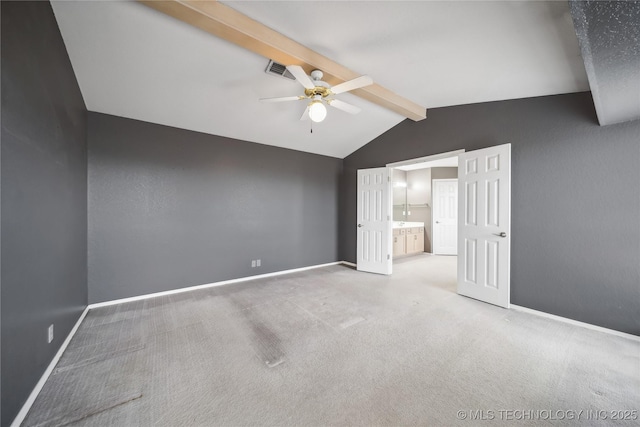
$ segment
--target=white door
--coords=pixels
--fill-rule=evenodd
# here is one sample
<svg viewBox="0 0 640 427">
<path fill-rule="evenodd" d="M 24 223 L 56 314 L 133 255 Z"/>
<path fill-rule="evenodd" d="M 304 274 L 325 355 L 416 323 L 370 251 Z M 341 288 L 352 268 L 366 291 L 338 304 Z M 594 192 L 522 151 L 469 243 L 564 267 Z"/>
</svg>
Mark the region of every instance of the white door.
<svg viewBox="0 0 640 427">
<path fill-rule="evenodd" d="M 357 192 L 358 196 L 357 207 L 357 270 L 382 274 L 392 274 L 392 264 L 391 255 L 392 251 L 391 226 L 392 201 L 391 182 L 390 178 L 391 168 L 378 168 L 358 170 L 358 177 Z"/>
<path fill-rule="evenodd" d="M 460 200 L 459 205 L 459 218 L 458 245 L 460 249 L 458 257 L 458 293 L 462 295 L 507 308 L 510 300 L 510 214 L 511 144 L 507 144 L 480 150 L 468 152 L 459 155 L 458 175 Z"/>
<path fill-rule="evenodd" d="M 457 255 L 458 201 L 458 183 L 457 179 L 439 179 L 433 181 L 432 211 L 433 223 L 432 227 L 433 233 L 433 254 L 440 255 Z"/>
</svg>

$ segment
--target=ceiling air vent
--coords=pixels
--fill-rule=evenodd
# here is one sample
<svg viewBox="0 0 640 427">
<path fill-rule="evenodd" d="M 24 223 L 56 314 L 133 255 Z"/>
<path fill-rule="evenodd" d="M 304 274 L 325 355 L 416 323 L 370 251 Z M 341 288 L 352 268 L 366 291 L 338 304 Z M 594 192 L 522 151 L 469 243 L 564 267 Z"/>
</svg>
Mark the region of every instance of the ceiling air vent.
<svg viewBox="0 0 640 427">
<path fill-rule="evenodd" d="M 265 71 L 268 74 L 276 75 L 282 77 L 290 79 L 295 81 L 295 77 L 287 70 L 285 65 L 277 63 L 272 60 L 270 60 L 268 65 Z"/>
</svg>

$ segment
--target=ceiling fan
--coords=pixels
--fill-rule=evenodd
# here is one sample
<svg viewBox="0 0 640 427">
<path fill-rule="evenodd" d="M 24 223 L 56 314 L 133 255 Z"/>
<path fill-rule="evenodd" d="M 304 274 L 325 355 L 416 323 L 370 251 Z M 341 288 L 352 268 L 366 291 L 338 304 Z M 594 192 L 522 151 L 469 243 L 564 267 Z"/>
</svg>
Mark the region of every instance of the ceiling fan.
<svg viewBox="0 0 640 427">
<path fill-rule="evenodd" d="M 305 89 L 304 94 L 305 95 L 273 98 L 264 98 L 259 100 L 265 102 L 275 102 L 305 100 L 310 100 L 300 120 L 305 120 L 308 118 L 315 122 L 320 122 L 324 120 L 327 114 L 325 103 L 333 107 L 352 114 L 356 114 L 362 110 L 360 108 L 340 100 L 330 97 L 335 95 L 363 87 L 373 84 L 373 80 L 368 76 L 363 76 L 344 82 L 333 87 L 321 80 L 323 76 L 322 70 L 313 70 L 309 77 L 303 69 L 303 68 L 297 65 L 288 65 L 287 69 Z"/>
</svg>

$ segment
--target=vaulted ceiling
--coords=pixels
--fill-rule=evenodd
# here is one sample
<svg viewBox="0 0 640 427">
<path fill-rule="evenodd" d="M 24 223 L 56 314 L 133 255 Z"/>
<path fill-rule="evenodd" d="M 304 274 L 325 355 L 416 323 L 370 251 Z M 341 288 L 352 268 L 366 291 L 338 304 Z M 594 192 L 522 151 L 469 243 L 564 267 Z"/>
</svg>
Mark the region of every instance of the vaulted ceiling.
<svg viewBox="0 0 640 427">
<path fill-rule="evenodd" d="M 571 1 L 570 6 L 590 85 L 598 118 L 601 125 L 613 124 L 640 119 L 640 1 Z"/>
<path fill-rule="evenodd" d="M 298 120 L 307 105 L 301 101 L 273 104 L 258 102 L 258 98 L 299 95 L 303 89 L 297 82 L 266 74 L 267 59 L 139 3 L 106 1 L 66 2 L 53 1 L 53 7 L 88 110 L 254 142 L 343 158 L 402 121 L 405 117 L 349 93 L 338 95 L 339 99 L 363 108 L 357 116 L 331 108 L 325 121 L 314 125 L 310 134 L 310 121 Z M 360 74 L 367 74 L 384 87 L 427 108 L 427 122 L 430 108 L 583 91 L 590 89 L 568 3 L 555 1 L 481 1 L 461 2 L 441 1 L 407 2 L 234 1 L 225 3 L 234 9 Z"/>
</svg>

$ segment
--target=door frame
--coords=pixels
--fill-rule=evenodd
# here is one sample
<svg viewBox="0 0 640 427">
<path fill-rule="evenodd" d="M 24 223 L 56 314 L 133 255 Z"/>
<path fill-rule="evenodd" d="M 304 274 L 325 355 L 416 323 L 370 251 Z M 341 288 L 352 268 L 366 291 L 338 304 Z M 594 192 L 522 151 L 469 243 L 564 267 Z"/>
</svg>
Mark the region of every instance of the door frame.
<svg viewBox="0 0 640 427">
<path fill-rule="evenodd" d="M 400 161 L 386 164 L 385 166 L 389 168 L 396 168 L 402 166 L 414 165 L 420 163 L 432 162 L 453 157 L 457 157 L 467 151 L 464 149 L 460 149 L 452 151 L 445 152 L 427 156 Z M 431 237 L 433 237 L 433 219 L 429 225 Z M 392 232 L 393 217 L 391 227 L 388 232 L 391 237 L 393 230 Z M 431 167 L 440 167 L 436 165 L 437 166 L 428 166 Z M 430 251 L 433 252 L 433 246 Z M 458 199 L 460 196 L 458 194 Z M 424 225 L 427 227 L 427 224 Z"/>
<path fill-rule="evenodd" d="M 431 207 L 432 212 L 431 217 L 431 222 L 432 244 L 432 254 L 437 255 L 435 252 L 436 241 L 435 226 L 435 216 L 433 212 L 435 211 L 435 204 L 434 189 L 435 187 L 434 182 L 455 182 L 457 187 L 458 178 L 444 178 L 440 179 L 432 179 L 431 196 L 432 196 Z M 457 206 L 456 209 L 456 229 L 458 226 L 458 217 Z M 457 242 L 456 243 L 456 256 L 458 255 L 458 251 Z M 460 199 L 460 195 L 458 194 L 457 196 L 459 204 Z M 450 255 L 449 253 L 444 255 Z"/>
<path fill-rule="evenodd" d="M 409 159 L 402 161 L 395 162 L 386 164 L 385 167 L 396 168 L 400 166 L 406 166 L 421 163 L 434 161 L 457 156 L 462 153 L 466 152 L 465 148 L 457 150 L 422 157 L 418 158 Z"/>
<path fill-rule="evenodd" d="M 431 161 L 443 159 L 450 157 L 457 156 L 462 153 L 466 153 L 466 149 L 460 149 L 452 151 L 440 153 L 438 154 L 426 156 L 418 158 L 409 159 L 405 160 L 386 164 L 387 167 L 391 168 L 395 168 L 399 166 L 413 165 L 414 164 Z M 391 240 L 392 237 L 392 220 L 389 224 L 388 235 Z M 460 198 L 462 197 L 462 193 L 459 190 L 458 195 L 458 203 L 460 207 Z M 511 271 L 511 265 L 512 261 L 511 257 L 509 257 L 509 271 Z M 458 224 L 460 224 L 460 218 L 458 218 Z M 511 173 L 513 168 L 513 165 L 511 165 Z M 510 174 L 509 179 L 511 179 L 512 174 Z M 458 247 L 458 252 L 460 251 L 460 247 Z M 456 269 L 456 276 L 457 274 L 457 267 Z M 491 148 L 489 147 L 482 147 L 485 148 Z M 504 145 L 502 144 L 496 144 L 499 145 Z M 510 282 L 509 285 L 510 288 Z"/>
</svg>

